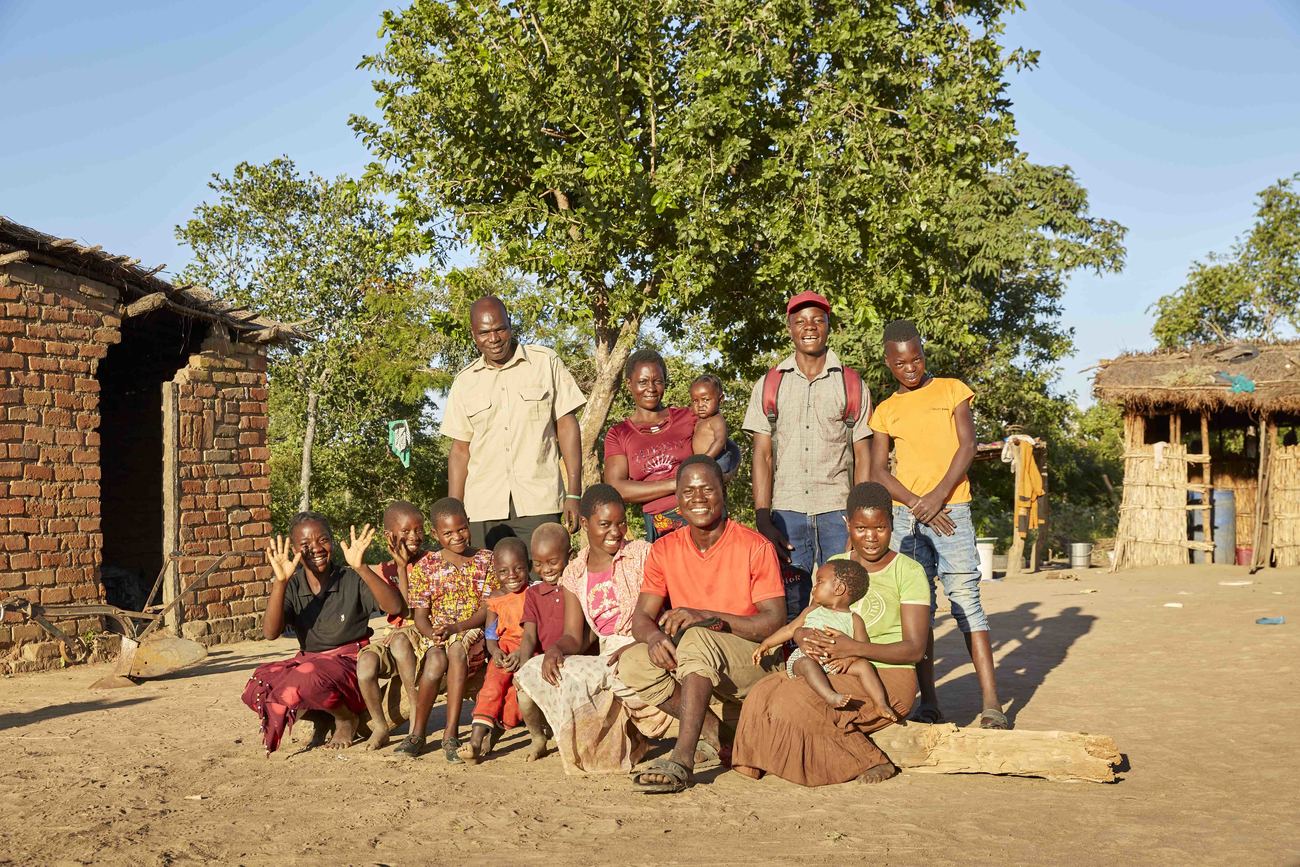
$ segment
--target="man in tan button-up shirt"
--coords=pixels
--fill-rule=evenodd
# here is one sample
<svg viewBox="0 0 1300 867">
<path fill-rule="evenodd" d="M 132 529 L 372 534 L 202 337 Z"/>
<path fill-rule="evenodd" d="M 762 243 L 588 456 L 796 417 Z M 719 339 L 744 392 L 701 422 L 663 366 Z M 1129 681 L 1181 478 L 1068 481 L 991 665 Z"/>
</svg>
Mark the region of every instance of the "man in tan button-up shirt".
<svg viewBox="0 0 1300 867">
<path fill-rule="evenodd" d="M 520 344 L 513 338 L 508 311 L 499 299 L 488 295 L 471 305 L 470 330 L 481 357 L 454 378 L 443 414 L 441 433 L 453 440 L 448 469 L 449 495 L 464 501 L 474 545 L 491 547 L 505 535 L 519 536 L 527 544 L 534 529 L 543 522 L 561 520 L 572 531 L 577 527 L 577 503 L 581 490 L 581 439 L 576 412 L 586 400 L 562 361 L 547 347 Z"/>
</svg>

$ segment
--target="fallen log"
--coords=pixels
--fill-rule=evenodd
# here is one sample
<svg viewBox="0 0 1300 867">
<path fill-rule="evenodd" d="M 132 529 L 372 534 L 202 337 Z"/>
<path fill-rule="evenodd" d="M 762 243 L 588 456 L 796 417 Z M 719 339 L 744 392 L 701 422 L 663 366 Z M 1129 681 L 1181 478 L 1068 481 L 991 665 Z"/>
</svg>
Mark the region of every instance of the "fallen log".
<svg viewBox="0 0 1300 867">
<path fill-rule="evenodd" d="M 1121 755 L 1113 739 L 1109 736 L 1056 731 L 998 730 L 958 727 L 952 724 L 908 723 L 889 727 L 873 734 L 872 738 L 897 766 L 908 772 L 949 774 L 970 773 L 1039 777 L 1054 781 L 1115 782 L 1114 767 L 1122 763 Z"/>
</svg>

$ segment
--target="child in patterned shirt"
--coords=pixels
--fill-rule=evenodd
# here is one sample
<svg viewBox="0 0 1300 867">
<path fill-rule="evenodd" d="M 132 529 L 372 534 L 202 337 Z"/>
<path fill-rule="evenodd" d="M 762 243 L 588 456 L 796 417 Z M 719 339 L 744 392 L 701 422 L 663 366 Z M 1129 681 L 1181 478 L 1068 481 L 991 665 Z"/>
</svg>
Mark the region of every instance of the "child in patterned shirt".
<svg viewBox="0 0 1300 867">
<path fill-rule="evenodd" d="M 486 610 L 482 605 L 496 587 L 492 552 L 471 547 L 468 518 L 462 501 L 447 497 L 432 505 L 430 516 L 439 550 L 431 552 L 410 566 L 410 601 L 424 649 L 424 660 L 409 736 L 394 750 L 397 754 L 413 758 L 420 754 L 425 744 L 425 729 L 434 702 L 440 692 L 444 677 L 447 696 L 446 724 L 440 746 L 448 763 L 460 763 L 459 718 L 468 679 L 482 667 L 485 658 L 484 627 Z"/>
</svg>

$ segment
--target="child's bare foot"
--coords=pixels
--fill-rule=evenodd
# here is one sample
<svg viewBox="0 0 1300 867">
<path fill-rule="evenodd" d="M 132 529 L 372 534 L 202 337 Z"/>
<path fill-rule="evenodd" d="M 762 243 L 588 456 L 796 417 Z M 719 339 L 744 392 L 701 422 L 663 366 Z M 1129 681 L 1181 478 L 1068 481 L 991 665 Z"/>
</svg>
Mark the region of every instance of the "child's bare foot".
<svg viewBox="0 0 1300 867">
<path fill-rule="evenodd" d="M 898 768 L 890 762 L 886 761 L 867 770 L 857 777 L 857 781 L 861 783 L 870 784 L 882 782 L 891 778 L 898 774 Z"/>
<path fill-rule="evenodd" d="M 312 749 L 325 746 L 334 727 L 334 719 L 330 714 L 317 711 L 307 711 L 303 716 L 303 721 L 310 722 L 312 726 L 312 732 L 304 749 Z"/>
<path fill-rule="evenodd" d="M 838 709 L 844 708 L 850 702 L 850 696 L 836 692 L 833 692 L 824 697 L 830 707 Z"/>
<path fill-rule="evenodd" d="M 883 718 L 895 723 L 900 722 L 900 717 L 888 704 L 876 703 L 875 707 L 878 714 Z"/>
<path fill-rule="evenodd" d="M 478 764 L 483 756 L 480 753 L 480 747 L 474 743 L 472 738 L 470 742 L 460 747 L 457 751 L 457 755 L 468 764 Z"/>
<path fill-rule="evenodd" d="M 371 725 L 372 732 L 370 737 L 365 744 L 365 751 L 372 751 L 381 749 L 387 745 L 390 739 L 390 728 L 372 720 Z"/>
<path fill-rule="evenodd" d="M 532 762 L 543 758 L 547 752 L 547 738 L 533 735 L 531 738 L 529 749 L 525 757 L 525 762 Z"/>
<path fill-rule="evenodd" d="M 336 750 L 345 749 L 351 747 L 356 734 L 357 720 L 336 719 L 334 736 L 325 745 L 326 749 Z"/>
</svg>

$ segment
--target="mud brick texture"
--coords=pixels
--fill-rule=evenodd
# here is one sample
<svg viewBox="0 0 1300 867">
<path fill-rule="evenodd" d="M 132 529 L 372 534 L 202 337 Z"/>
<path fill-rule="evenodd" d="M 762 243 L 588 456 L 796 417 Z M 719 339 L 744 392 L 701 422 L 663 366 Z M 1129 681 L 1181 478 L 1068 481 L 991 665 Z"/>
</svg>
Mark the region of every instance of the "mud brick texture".
<svg viewBox="0 0 1300 867">
<path fill-rule="evenodd" d="M 0 265 L 0 600 L 17 596 L 45 605 L 103 602 L 104 531 L 101 504 L 101 362 L 123 336 L 124 290 L 49 264 L 20 261 Z M 208 645 L 259 635 L 258 616 L 265 603 L 269 570 L 261 553 L 271 532 L 267 451 L 267 387 L 265 350 L 261 344 L 232 342 L 220 323 L 198 322 L 207 335 L 196 352 L 180 356 L 174 378 L 179 435 L 175 439 L 180 584 L 184 585 L 204 570 L 216 555 L 234 555 L 201 589 L 184 600 L 184 633 Z M 42 629 L 10 610 L 0 623 L 0 673 L 33 670 L 60 665 L 59 654 Z M 79 634 L 106 628 L 100 618 L 58 619 L 59 628 Z M 163 526 L 141 528 L 153 540 L 163 539 Z"/>
</svg>

